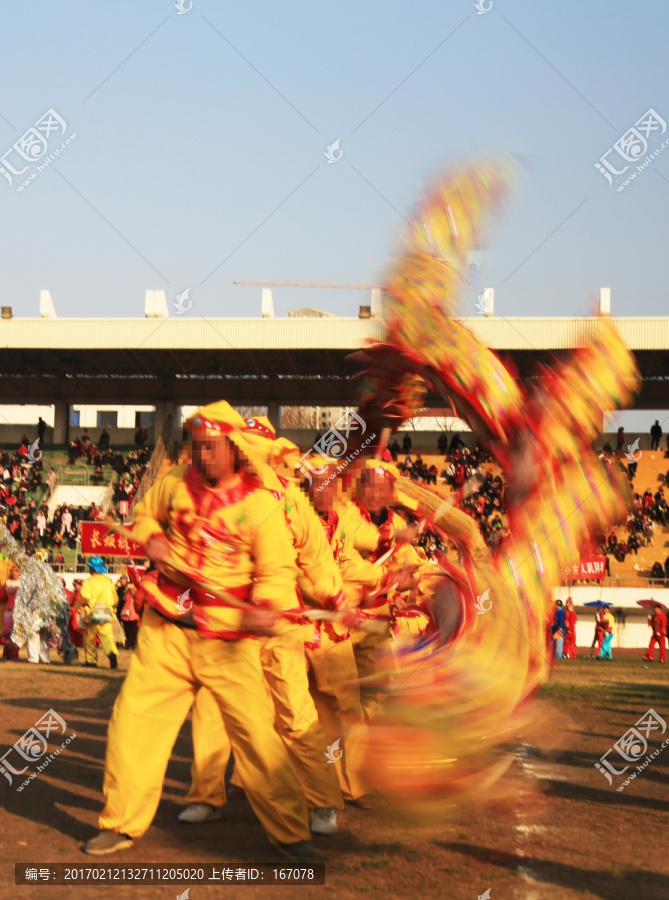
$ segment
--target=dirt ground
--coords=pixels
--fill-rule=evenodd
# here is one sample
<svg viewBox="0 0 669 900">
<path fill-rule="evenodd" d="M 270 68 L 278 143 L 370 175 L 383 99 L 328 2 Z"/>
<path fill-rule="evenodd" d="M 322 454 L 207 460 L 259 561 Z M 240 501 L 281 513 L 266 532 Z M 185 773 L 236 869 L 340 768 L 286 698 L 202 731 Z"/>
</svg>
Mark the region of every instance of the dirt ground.
<svg viewBox="0 0 669 900">
<path fill-rule="evenodd" d="M 622 792 L 617 792 L 593 766 L 604 752 L 651 707 L 669 721 L 669 675 L 664 665 L 645 665 L 636 650 L 605 664 L 586 658 L 560 663 L 537 703 L 545 724 L 526 743 L 513 766 L 522 786 L 510 800 L 483 803 L 428 831 L 416 830 L 381 802 L 375 812 L 348 809 L 340 815 L 338 835 L 314 840 L 327 862 L 324 886 L 190 885 L 190 900 L 215 896 L 260 897 L 348 898 L 367 893 L 378 896 L 505 900 L 556 900 L 582 898 L 665 900 L 669 897 L 669 858 L 666 853 L 669 818 L 669 746 Z M 175 821 L 190 777 L 190 722 L 184 724 L 168 769 L 162 802 L 152 828 L 132 849 L 95 861 L 82 853 L 82 843 L 97 831 L 107 722 L 124 674 L 120 670 L 0 663 L 0 745 L 3 753 L 52 706 L 77 736 L 21 793 L 1 779 L 0 898 L 26 898 L 97 897 L 176 898 L 187 885 L 15 886 L 14 863 L 126 865 L 215 863 L 228 866 L 286 862 L 271 848 L 245 800 L 228 803 L 222 821 L 186 826 Z M 121 652 L 121 665 L 126 667 L 128 654 Z M 662 739 L 651 740 L 651 748 L 659 746 Z"/>
</svg>

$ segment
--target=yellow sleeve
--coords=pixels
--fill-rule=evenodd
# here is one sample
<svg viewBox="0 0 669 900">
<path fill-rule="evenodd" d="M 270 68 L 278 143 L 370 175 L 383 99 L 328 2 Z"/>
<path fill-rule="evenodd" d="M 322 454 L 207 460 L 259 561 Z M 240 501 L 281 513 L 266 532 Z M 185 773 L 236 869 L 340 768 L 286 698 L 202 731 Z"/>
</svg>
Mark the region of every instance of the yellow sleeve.
<svg viewBox="0 0 669 900">
<path fill-rule="evenodd" d="M 371 553 L 377 550 L 379 540 L 379 531 L 374 524 L 365 520 L 360 511 L 354 504 L 349 503 L 337 510 L 350 537 L 353 547 L 361 553 Z"/>
<path fill-rule="evenodd" d="M 297 564 L 306 582 L 303 586 L 309 597 L 322 606 L 342 590 L 342 578 L 319 518 L 300 489 L 290 485 L 286 491 L 286 517 L 297 554 Z"/>
<path fill-rule="evenodd" d="M 343 582 L 343 587 L 348 605 L 358 605 L 363 599 L 365 594 L 377 590 L 380 586 L 386 571 L 383 566 L 375 565 L 364 559 L 354 547 L 352 539 L 346 531 L 343 539 L 344 545 L 339 556 L 339 565 Z"/>
<path fill-rule="evenodd" d="M 94 590 L 91 584 L 91 579 L 90 577 L 83 581 L 78 600 L 77 598 L 76 608 L 83 608 L 92 604 L 94 597 Z"/>
<path fill-rule="evenodd" d="M 138 542 L 144 544 L 154 535 L 165 534 L 168 523 L 170 500 L 175 489 L 182 480 L 186 466 L 178 466 L 169 472 L 153 486 L 149 490 L 139 503 L 135 506 L 132 525 L 132 532 Z"/>
<path fill-rule="evenodd" d="M 297 575 L 296 554 L 285 517 L 285 503 L 283 495 L 279 500 L 265 489 L 258 489 L 249 499 L 249 510 L 252 511 L 250 540 L 254 567 L 254 582 L 252 590 L 252 602 L 257 605 L 264 605 L 279 609 L 287 609 L 296 605 L 296 595 L 295 588 Z"/>
</svg>

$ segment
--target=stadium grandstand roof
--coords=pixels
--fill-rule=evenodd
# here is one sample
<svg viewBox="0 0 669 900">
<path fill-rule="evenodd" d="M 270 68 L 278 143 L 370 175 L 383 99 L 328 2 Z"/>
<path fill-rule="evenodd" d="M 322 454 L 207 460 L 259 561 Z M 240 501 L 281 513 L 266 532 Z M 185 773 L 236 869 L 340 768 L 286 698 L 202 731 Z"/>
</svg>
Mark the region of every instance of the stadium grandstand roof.
<svg viewBox="0 0 669 900">
<path fill-rule="evenodd" d="M 283 350 L 321 348 L 354 350 L 364 345 L 366 339 L 383 337 L 383 321 L 375 318 L 327 317 L 251 318 L 55 318 L 13 318 L 0 320 L 0 348 L 13 349 L 83 348 L 90 349 L 192 349 L 219 348 Z M 500 350 L 555 350 L 573 348 L 596 334 L 599 318 L 517 317 L 472 317 L 457 320 L 488 347 Z M 613 320 L 631 350 L 669 350 L 669 317 L 628 317 Z"/>
<path fill-rule="evenodd" d="M 71 403 L 99 402 L 110 403 L 152 403 L 161 398 L 185 404 L 224 397 L 235 403 L 259 403 L 269 399 L 284 405 L 354 405 L 358 387 L 353 378 L 359 367 L 349 356 L 372 339 L 383 339 L 384 325 L 379 318 L 216 318 L 172 316 L 136 318 L 0 318 L 0 403 L 53 403 L 55 398 Z M 595 336 L 600 318 L 512 318 L 497 316 L 473 316 L 457 320 L 486 345 L 511 358 L 520 378 L 532 377 L 535 365 L 552 353 L 559 355 Z M 614 322 L 638 361 L 644 382 L 636 407 L 651 409 L 669 408 L 669 317 L 655 318 L 617 318 Z M 437 406 L 441 400 L 429 395 L 426 405 Z"/>
</svg>

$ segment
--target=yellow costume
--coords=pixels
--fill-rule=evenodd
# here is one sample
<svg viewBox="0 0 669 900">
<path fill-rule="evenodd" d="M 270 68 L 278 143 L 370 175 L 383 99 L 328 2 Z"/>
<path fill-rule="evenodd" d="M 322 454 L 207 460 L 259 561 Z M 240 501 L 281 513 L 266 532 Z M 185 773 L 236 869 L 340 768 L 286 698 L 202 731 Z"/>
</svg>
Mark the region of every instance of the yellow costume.
<svg viewBox="0 0 669 900">
<path fill-rule="evenodd" d="M 95 643 L 95 637 L 99 637 L 104 653 L 109 657 L 117 656 L 117 649 L 113 636 L 113 627 L 112 623 L 116 616 L 115 612 L 118 599 L 113 583 L 107 575 L 96 572 L 84 580 L 76 608 L 83 609 L 86 621 L 85 640 L 86 663 L 92 665 L 97 665 L 97 649 Z M 91 613 L 96 607 L 108 610 L 109 621 L 102 624 L 96 624 L 90 621 Z"/>
<path fill-rule="evenodd" d="M 261 639 L 260 662 L 272 696 L 276 715 L 275 727 L 282 738 L 297 772 L 308 804 L 312 808 L 341 808 L 343 804 L 336 773 L 325 757 L 327 744 L 309 688 L 305 660 L 304 633 L 308 626 L 284 624 L 276 636 Z M 297 561 L 302 577 L 309 583 L 314 597 L 323 605 L 340 593 L 342 586 L 340 574 L 317 517 L 302 491 L 284 479 L 280 479 L 284 515 L 297 555 Z M 193 780 L 185 801 L 189 804 L 201 803 L 216 807 L 225 803 L 224 776 L 229 759 L 231 746 L 214 697 L 206 688 L 201 688 L 196 697 L 192 721 L 194 758 L 191 770 Z M 236 763 L 233 783 L 246 788 L 242 770 Z M 272 441 L 260 436 L 257 446 L 259 451 L 271 452 Z M 298 607 L 300 602 L 293 584 L 288 598 L 292 607 Z M 253 442 L 255 435 L 245 433 L 248 440 Z"/>
<path fill-rule="evenodd" d="M 366 746 L 366 733 L 353 646 L 345 627 L 329 623 L 318 627 L 315 640 L 308 645 L 307 656 L 312 692 L 328 744 L 341 740 L 342 757 L 336 766 L 344 799 L 357 800 L 369 793 L 369 784 L 359 775 Z M 365 590 L 377 590 L 383 579 L 383 570 L 363 560 L 353 547 L 344 522 L 334 510 L 330 510 L 326 520 L 320 519 L 322 528 L 342 576 L 344 593 L 349 607 L 357 605 Z M 319 605 L 309 580 L 301 576 L 298 581 L 303 598 L 308 605 Z"/>
<path fill-rule="evenodd" d="M 245 421 L 225 402 L 202 408 L 191 421 L 192 432 L 206 440 L 222 433 L 241 451 L 242 468 L 223 483 L 211 488 L 195 468 L 177 467 L 150 490 L 136 508 L 133 531 L 143 543 L 152 535 L 165 535 L 171 554 L 167 573 L 141 582 L 152 608 L 146 609 L 139 634 L 139 641 L 110 722 L 104 788 L 106 806 L 100 818 L 101 828 L 133 836 L 140 835 L 149 827 L 157 807 L 173 743 L 201 685 L 209 689 L 218 704 L 249 801 L 273 843 L 288 844 L 309 840 L 307 805 L 300 784 L 285 747 L 274 728 L 275 711 L 260 660 L 262 641 L 241 630 L 244 611 L 257 604 L 280 610 L 295 605 L 295 554 L 283 514 L 283 501 L 266 489 L 277 481 L 256 459 L 249 473 L 250 457 L 238 435 Z"/>
</svg>

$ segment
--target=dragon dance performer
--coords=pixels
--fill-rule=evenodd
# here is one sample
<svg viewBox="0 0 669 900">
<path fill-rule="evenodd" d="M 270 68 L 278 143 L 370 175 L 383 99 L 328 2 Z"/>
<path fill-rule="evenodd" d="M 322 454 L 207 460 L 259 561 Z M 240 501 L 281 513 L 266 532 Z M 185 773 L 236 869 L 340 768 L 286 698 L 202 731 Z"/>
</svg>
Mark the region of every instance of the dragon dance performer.
<svg viewBox="0 0 669 900">
<path fill-rule="evenodd" d="M 187 424 L 192 440 L 192 465 L 176 467 L 152 487 L 136 508 L 132 532 L 158 567 L 158 574 L 143 578 L 142 587 L 148 601 L 139 634 L 139 643 L 110 720 L 104 782 L 105 807 L 98 822 L 103 830 L 86 844 L 86 853 L 105 854 L 128 847 L 149 828 L 157 808 L 172 747 L 201 685 L 207 687 L 216 698 L 250 804 L 273 843 L 292 859 L 313 859 L 319 856 L 311 845 L 306 799 L 284 744 L 274 728 L 275 710 L 260 662 L 260 634 L 269 634 L 280 610 L 294 605 L 295 553 L 285 521 L 283 499 L 276 499 L 280 485 L 273 473 L 253 453 L 240 435 L 245 420 L 223 401 L 201 408 Z M 188 588 L 191 607 L 183 599 Z"/>
<path fill-rule="evenodd" d="M 386 570 L 392 572 L 402 571 L 409 579 L 413 573 L 412 594 L 419 586 L 418 572 L 434 569 L 411 543 L 418 536 L 418 527 L 408 524 L 394 508 L 399 503 L 395 488 L 400 473 L 393 464 L 382 460 L 364 459 L 358 481 L 354 502 L 344 500 L 336 507 L 349 530 L 353 546 L 364 558 L 376 563 L 383 557 L 389 554 Z M 391 625 L 396 636 L 400 631 L 418 633 L 408 622 L 426 627 L 430 621 L 416 609 L 404 611 L 405 603 L 404 596 L 395 591 L 390 602 L 388 596 L 382 595 L 373 604 L 373 614 L 388 623 L 386 629 L 375 631 L 354 630 L 351 636 L 358 675 L 361 680 L 361 695 L 363 710 L 368 719 L 379 703 L 379 692 L 372 687 L 369 679 L 376 674 L 375 660 L 379 651 L 391 638 Z M 401 501 L 409 507 L 415 506 L 409 498 L 403 496 Z"/>
<path fill-rule="evenodd" d="M 269 685 L 276 713 L 276 727 L 288 750 L 310 808 L 314 810 L 310 827 L 313 834 L 331 834 L 337 831 L 336 811 L 344 806 L 336 772 L 324 757 L 327 744 L 309 688 L 305 658 L 303 625 L 286 622 L 281 624 L 278 634 L 260 639 L 260 659 L 265 677 Z M 198 822 L 221 817 L 219 807 L 226 801 L 224 778 L 231 751 L 231 745 L 214 696 L 208 688 L 202 686 L 196 695 L 192 724 L 194 759 L 191 769 L 192 782 L 186 799 L 189 805 L 179 816 L 181 822 Z M 342 586 L 341 576 L 318 519 L 303 493 L 287 479 L 277 476 L 281 486 L 285 518 L 297 555 L 297 564 L 319 605 L 334 609 L 340 606 Z M 266 416 L 246 420 L 244 435 L 245 441 L 271 465 L 280 463 L 281 450 L 297 448 L 285 441 L 276 441 L 276 433 Z M 239 787 L 246 787 L 237 768 L 232 780 Z M 303 605 L 293 588 L 292 603 L 295 608 Z"/>
<path fill-rule="evenodd" d="M 364 614 L 356 608 L 361 604 L 372 606 L 377 600 L 384 600 L 391 583 L 407 589 L 413 581 L 407 573 L 392 576 L 383 568 L 363 559 L 354 547 L 346 516 L 340 515 L 336 508 L 341 487 L 336 475 L 338 461 L 316 456 L 305 461 L 314 474 L 308 485 L 308 496 L 320 520 L 323 530 L 342 575 L 346 606 L 351 608 L 348 623 L 344 624 L 326 622 L 317 628 L 313 641 L 307 643 L 307 655 L 312 691 L 329 745 L 337 741 L 342 753 L 337 769 L 344 800 L 362 808 L 372 807 L 369 784 L 361 775 L 362 762 L 365 752 L 366 734 L 355 655 L 349 629 L 365 625 Z M 299 577 L 298 585 L 307 606 L 318 605 L 308 580 Z"/>
</svg>

